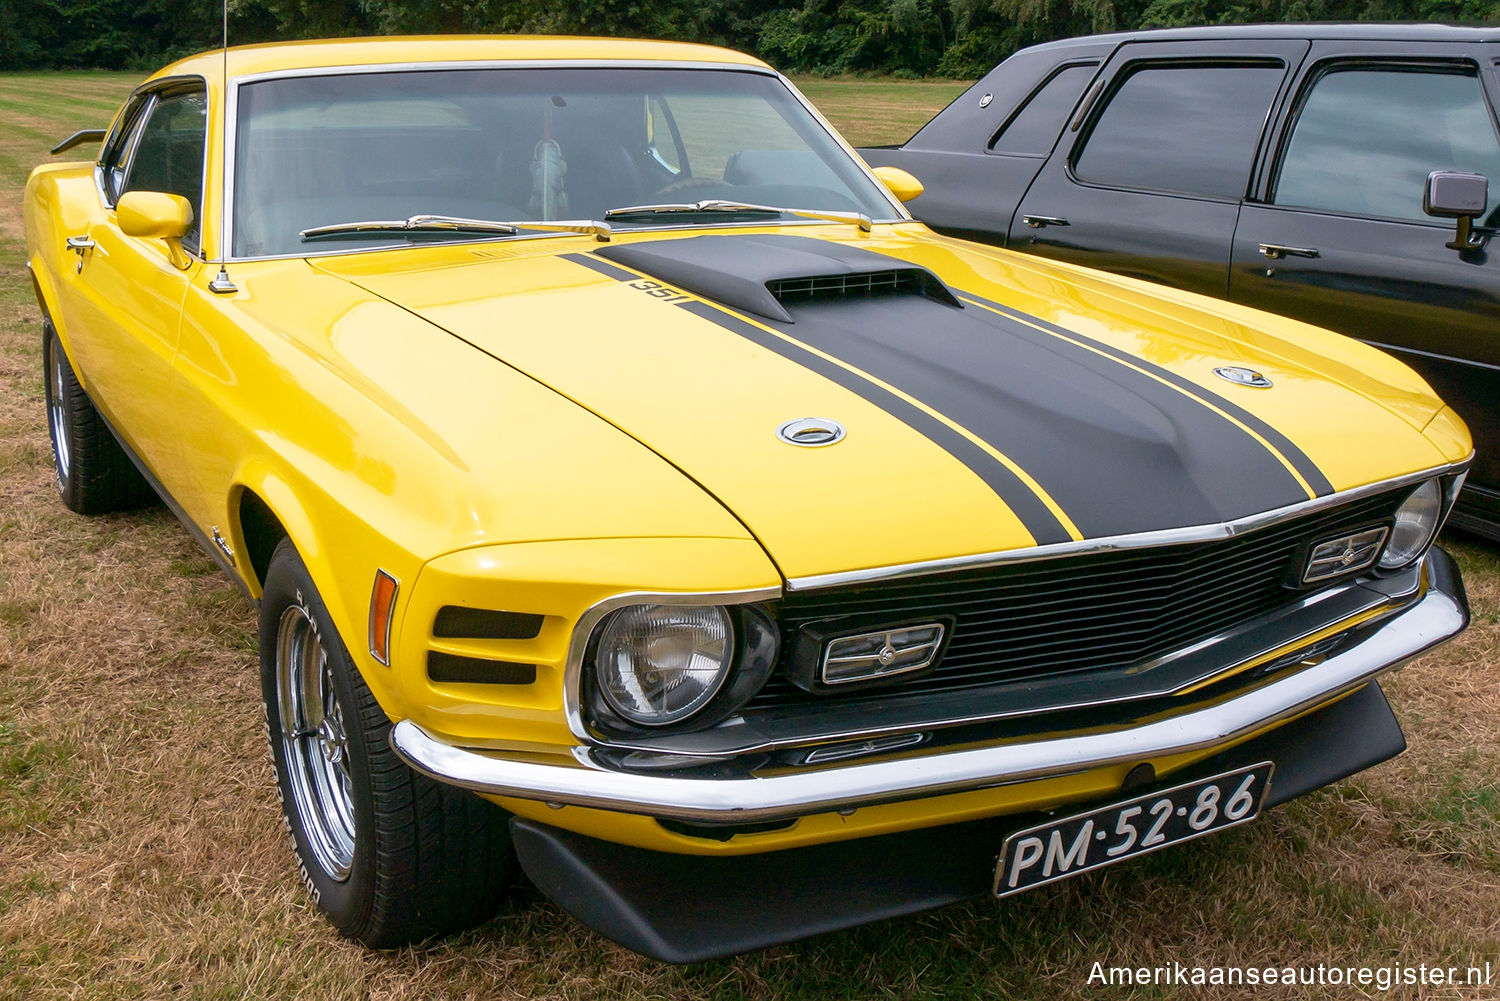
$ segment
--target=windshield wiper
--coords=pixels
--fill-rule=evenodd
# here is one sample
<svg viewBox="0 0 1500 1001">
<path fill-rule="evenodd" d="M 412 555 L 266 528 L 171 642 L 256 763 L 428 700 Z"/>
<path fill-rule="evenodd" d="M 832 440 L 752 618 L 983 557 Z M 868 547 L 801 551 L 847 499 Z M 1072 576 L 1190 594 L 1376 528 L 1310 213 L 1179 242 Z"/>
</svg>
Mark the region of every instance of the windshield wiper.
<svg viewBox="0 0 1500 1001">
<path fill-rule="evenodd" d="M 299 235 L 304 241 L 361 234 L 442 233 L 517 235 L 523 230 L 593 234 L 601 242 L 609 241 L 612 231 L 608 223 L 591 220 L 529 221 L 496 221 L 427 214 L 412 216 L 404 220 L 374 220 L 349 222 L 316 227 L 301 231 Z"/>
<path fill-rule="evenodd" d="M 862 213 L 771 206 L 716 199 L 710 199 L 691 203 L 666 203 L 623 207 L 611 209 L 604 213 L 604 219 L 609 220 L 633 216 L 705 213 L 761 213 L 793 216 L 828 221 L 855 224 L 862 232 L 871 232 L 872 220 Z"/>
</svg>

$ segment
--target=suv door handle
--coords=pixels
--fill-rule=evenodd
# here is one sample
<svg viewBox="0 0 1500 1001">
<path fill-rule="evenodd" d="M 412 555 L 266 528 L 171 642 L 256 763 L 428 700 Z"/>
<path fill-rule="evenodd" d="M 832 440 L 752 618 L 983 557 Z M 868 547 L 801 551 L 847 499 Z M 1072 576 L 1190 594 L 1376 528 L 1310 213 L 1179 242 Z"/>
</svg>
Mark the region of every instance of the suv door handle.
<svg viewBox="0 0 1500 1001">
<path fill-rule="evenodd" d="M 1039 229 L 1048 226 L 1068 226 L 1069 222 L 1066 218 L 1050 216 L 1032 215 L 1023 215 L 1022 220 L 1027 226 L 1033 229 Z"/>
<path fill-rule="evenodd" d="M 1317 249 L 1263 243 L 1258 246 L 1259 253 L 1272 260 L 1278 260 L 1288 257 L 1317 258 L 1321 255 Z"/>
</svg>

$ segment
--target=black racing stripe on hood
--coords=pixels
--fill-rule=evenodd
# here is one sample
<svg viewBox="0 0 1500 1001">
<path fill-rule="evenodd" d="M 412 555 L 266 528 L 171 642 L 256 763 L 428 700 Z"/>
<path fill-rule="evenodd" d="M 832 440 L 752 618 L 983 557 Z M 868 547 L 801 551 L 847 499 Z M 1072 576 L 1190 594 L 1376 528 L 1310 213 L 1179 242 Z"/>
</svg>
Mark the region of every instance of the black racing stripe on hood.
<svg viewBox="0 0 1500 1001">
<path fill-rule="evenodd" d="M 573 253 L 561 255 L 562 259 L 582 265 L 607 277 L 623 282 L 627 282 L 640 280 L 640 275 L 610 263 L 591 254 Z"/>
<path fill-rule="evenodd" d="M 979 476 L 1015 514 L 1039 545 L 1068 542 L 1073 538 L 1039 496 L 1010 469 L 953 428 L 862 375 L 794 344 L 705 301 L 689 300 L 676 304 L 681 308 L 751 341 L 825 377 L 860 396 L 932 441 Z"/>
<path fill-rule="evenodd" d="M 1070 341 L 985 309 L 951 310 L 917 298 L 813 302 L 795 307 L 797 340 L 891 385 L 971 431 L 1024 469 L 1088 538 L 1222 522 L 1307 500 L 1309 495 L 1277 455 L 1243 429 L 1190 396 L 1131 366 Z"/>
<path fill-rule="evenodd" d="M 918 295 L 803 300 L 787 306 L 795 321 L 772 348 L 783 352 L 799 344 L 812 349 L 793 359 L 824 374 L 865 381 L 839 365 L 813 364 L 819 352 L 915 401 L 964 429 L 1024 470 L 1085 537 L 1101 537 L 1227 521 L 1306 500 L 1310 494 L 1275 450 L 1197 395 L 1150 371 L 1128 353 L 1096 350 L 1074 337 L 1007 310 L 953 309 Z M 745 236 L 722 261 L 719 252 L 735 242 L 729 238 L 654 242 L 655 258 L 693 260 L 695 274 L 717 266 L 744 265 L 751 246 L 766 258 L 755 265 L 756 278 L 781 272 L 788 245 L 810 242 L 804 238 Z M 857 249 L 844 252 L 850 264 L 900 259 Z M 765 331 L 754 324 L 736 323 L 729 328 L 765 344 Z M 1007 503 L 1019 498 L 985 476 Z M 684 284 L 646 271 L 677 289 Z"/>
<path fill-rule="evenodd" d="M 1032 323 L 1065 337 L 1075 339 L 1123 361 L 1149 371 L 1189 394 L 1224 411 L 1263 437 L 1296 469 L 1318 497 L 1334 493 L 1334 486 L 1312 459 L 1281 432 L 1259 417 L 1226 398 L 1189 380 L 1177 373 L 1091 337 L 1046 321 L 965 290 L 958 290 L 961 296 L 1028 323 Z"/>
<path fill-rule="evenodd" d="M 1012 511 L 1040 545 L 1071 542 L 1072 536 L 1036 493 L 1008 467 L 953 428 L 862 375 L 773 334 L 707 301 L 683 300 L 674 304 L 824 377 L 861 397 L 920 433 L 980 477 Z M 641 276 L 587 254 L 568 254 L 563 258 L 621 282 L 641 281 Z"/>
</svg>

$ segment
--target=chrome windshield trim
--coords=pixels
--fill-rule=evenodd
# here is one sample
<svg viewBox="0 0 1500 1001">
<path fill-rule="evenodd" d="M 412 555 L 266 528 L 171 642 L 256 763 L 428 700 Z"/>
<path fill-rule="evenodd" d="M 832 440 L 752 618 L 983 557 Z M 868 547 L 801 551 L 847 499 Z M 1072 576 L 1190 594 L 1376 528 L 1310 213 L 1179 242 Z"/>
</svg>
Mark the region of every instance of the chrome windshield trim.
<svg viewBox="0 0 1500 1001">
<path fill-rule="evenodd" d="M 873 183 L 876 191 L 893 209 L 893 218 L 871 220 L 877 223 L 907 223 L 915 221 L 906 208 L 875 175 L 850 144 L 784 75 L 768 67 L 734 62 L 633 59 L 542 59 L 512 60 L 482 59 L 311 67 L 270 71 L 236 77 L 229 81 L 225 112 L 229 119 L 221 133 L 226 143 L 221 201 L 228 208 L 222 233 L 217 233 L 217 260 L 228 263 L 338 256 L 403 248 L 354 248 L 318 253 L 251 256 L 233 256 L 234 197 L 240 87 L 269 80 L 321 76 L 478 69 L 652 69 L 733 71 L 772 77 L 780 81 L 853 162 L 856 168 Z M 631 227 L 631 232 L 670 229 L 702 229 L 703 223 L 696 226 Z M 800 224 L 829 225 L 810 220 Z M 205 206 L 209 179 L 205 178 Z"/>
<path fill-rule="evenodd" d="M 794 592 L 936 574 L 949 571 L 986 568 L 1102 552 L 1140 549 L 1226 539 L 1408 485 L 1413 485 L 1430 478 L 1462 472 L 1472 459 L 1472 454 L 1465 460 L 1339 492 L 1228 522 L 1084 540 L 1016 550 L 986 553 L 913 563 L 791 578 L 787 579 L 787 591 Z"/>
<path fill-rule="evenodd" d="M 439 781 L 487 794 L 681 820 L 750 822 L 783 819 L 1046 778 L 1086 770 L 1220 748 L 1316 708 L 1367 683 L 1455 635 L 1469 623 L 1457 578 L 1444 568 L 1422 599 L 1360 642 L 1311 667 L 1244 694 L 1197 710 L 1113 730 L 1019 741 L 840 766 L 721 778 L 641 773 L 612 768 L 587 747 L 573 747 L 552 762 L 504 758 L 503 753 L 472 750 L 443 741 L 408 719 L 396 724 L 390 738 L 393 748 L 410 766 Z"/>
<path fill-rule="evenodd" d="M 571 733 L 578 739 L 592 744 L 598 742 L 589 733 L 581 714 L 581 686 L 584 656 L 595 627 L 611 611 L 631 604 L 664 603 L 695 605 L 722 605 L 745 604 L 775 600 L 783 595 L 780 587 L 763 588 L 717 592 L 667 592 L 637 591 L 620 593 L 601 600 L 585 611 L 575 624 L 571 634 L 564 673 L 563 698 L 565 715 Z"/>
<path fill-rule="evenodd" d="M 585 68 L 725 70 L 754 73 L 765 76 L 780 76 L 776 71 L 767 66 L 714 60 L 591 59 L 497 59 L 482 58 L 466 60 L 440 60 L 317 66 L 272 70 L 234 77 L 234 86 L 274 79 L 397 72 L 416 72 L 479 69 L 498 69 Z"/>
</svg>

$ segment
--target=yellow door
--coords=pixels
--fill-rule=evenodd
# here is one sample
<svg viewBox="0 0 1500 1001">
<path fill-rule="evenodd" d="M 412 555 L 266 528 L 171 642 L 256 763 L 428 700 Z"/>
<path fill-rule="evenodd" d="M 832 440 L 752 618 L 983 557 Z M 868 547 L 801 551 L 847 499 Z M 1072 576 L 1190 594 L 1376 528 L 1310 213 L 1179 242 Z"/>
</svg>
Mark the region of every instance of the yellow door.
<svg viewBox="0 0 1500 1001">
<path fill-rule="evenodd" d="M 60 294 L 72 352 L 92 398 L 131 447 L 171 490 L 168 474 L 180 428 L 172 364 L 176 352 L 182 305 L 190 281 L 203 266 L 196 254 L 203 172 L 204 96 L 200 87 L 154 93 L 116 147 L 107 150 L 100 171 L 100 210 L 84 232 L 67 235 L 79 263 L 65 274 Z M 195 209 L 194 229 L 177 246 L 164 240 L 132 237 L 122 234 L 113 205 L 120 196 L 133 191 L 162 191 L 186 197 Z"/>
</svg>

